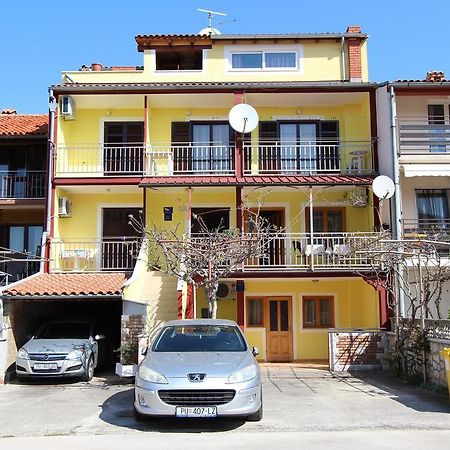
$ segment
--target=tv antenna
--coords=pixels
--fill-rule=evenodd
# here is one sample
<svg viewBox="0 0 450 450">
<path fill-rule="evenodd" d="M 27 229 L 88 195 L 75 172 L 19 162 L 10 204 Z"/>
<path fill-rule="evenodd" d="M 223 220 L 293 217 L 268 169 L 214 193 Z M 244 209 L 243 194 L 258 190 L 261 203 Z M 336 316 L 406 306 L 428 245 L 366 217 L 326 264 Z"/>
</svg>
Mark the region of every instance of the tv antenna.
<svg viewBox="0 0 450 450">
<path fill-rule="evenodd" d="M 228 14 L 210 10 L 202 9 L 198 8 L 197 11 L 207 13 L 208 15 L 208 28 L 212 29 L 212 21 L 213 17 L 217 15 L 221 16 L 225 16 Z"/>
</svg>

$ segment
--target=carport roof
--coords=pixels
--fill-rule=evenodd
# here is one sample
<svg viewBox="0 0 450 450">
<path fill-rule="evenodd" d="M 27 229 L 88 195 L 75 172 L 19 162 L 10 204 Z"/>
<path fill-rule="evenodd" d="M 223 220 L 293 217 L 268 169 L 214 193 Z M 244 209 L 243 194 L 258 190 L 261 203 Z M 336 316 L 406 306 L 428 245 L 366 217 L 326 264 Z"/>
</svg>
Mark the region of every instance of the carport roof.
<svg viewBox="0 0 450 450">
<path fill-rule="evenodd" d="M 120 297 L 124 283 L 128 275 L 121 272 L 115 273 L 54 273 L 50 274 L 46 273 L 39 273 L 25 279 L 5 288 L 2 293 L 2 298 L 15 298 L 52 297 L 79 297 L 94 296 Z"/>
</svg>

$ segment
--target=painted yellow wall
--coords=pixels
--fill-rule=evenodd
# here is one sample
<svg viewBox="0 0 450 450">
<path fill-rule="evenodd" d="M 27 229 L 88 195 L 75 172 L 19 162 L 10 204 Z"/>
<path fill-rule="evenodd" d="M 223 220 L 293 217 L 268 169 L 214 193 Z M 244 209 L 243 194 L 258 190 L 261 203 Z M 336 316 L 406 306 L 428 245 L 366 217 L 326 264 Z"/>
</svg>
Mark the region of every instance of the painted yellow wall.
<svg viewBox="0 0 450 450">
<path fill-rule="evenodd" d="M 136 194 L 73 194 L 68 192 L 63 189 L 58 189 L 56 195 L 56 206 L 57 204 L 57 197 L 67 197 L 72 203 L 72 217 L 62 218 L 55 216 L 55 238 L 66 239 L 94 239 L 101 236 L 101 207 L 119 207 L 123 206 L 136 207 L 142 207 L 142 192 L 136 188 Z"/>
<path fill-rule="evenodd" d="M 277 44 L 262 41 L 254 43 L 249 41 L 242 41 L 235 44 L 256 49 L 271 47 L 275 49 L 279 46 L 301 46 L 303 54 L 301 61 L 304 70 L 282 71 L 262 71 L 258 70 L 245 72 L 228 71 L 225 58 L 225 44 L 216 42 L 211 49 L 205 51 L 204 67 L 202 71 L 184 71 L 180 73 L 165 71 L 155 72 L 155 54 L 154 50 L 145 51 L 143 55 L 144 71 L 103 71 L 99 72 L 85 71 L 65 71 L 73 81 L 87 83 L 119 83 L 130 82 L 139 83 L 153 81 L 219 81 L 243 81 L 247 80 L 262 81 L 299 81 L 338 80 L 342 79 L 341 58 L 341 40 L 318 40 L 309 39 L 296 42 L 281 41 Z M 364 42 L 361 53 L 363 81 L 367 81 L 367 46 Z"/>
<path fill-rule="evenodd" d="M 263 279 L 245 280 L 245 297 L 272 296 L 291 296 L 293 300 L 293 341 L 294 360 L 323 359 L 328 359 L 328 335 L 327 330 L 315 329 L 304 329 L 302 323 L 302 297 L 306 295 L 326 295 L 335 297 L 335 328 L 366 328 L 379 326 L 379 314 L 378 293 L 360 278 L 332 279 L 275 279 L 267 280 Z M 256 342 L 260 349 L 265 349 L 264 336 L 264 331 L 260 329 L 248 329 L 245 335 L 251 336 L 252 342 Z"/>
<path fill-rule="evenodd" d="M 217 300 L 218 308 L 217 318 L 224 319 L 232 320 L 236 321 L 237 318 L 236 313 L 236 300 L 230 299 L 221 299 Z M 196 303 L 196 317 L 201 318 L 201 312 L 202 308 L 207 308 L 208 306 L 207 302 L 204 288 L 200 288 L 197 290 Z"/>
</svg>

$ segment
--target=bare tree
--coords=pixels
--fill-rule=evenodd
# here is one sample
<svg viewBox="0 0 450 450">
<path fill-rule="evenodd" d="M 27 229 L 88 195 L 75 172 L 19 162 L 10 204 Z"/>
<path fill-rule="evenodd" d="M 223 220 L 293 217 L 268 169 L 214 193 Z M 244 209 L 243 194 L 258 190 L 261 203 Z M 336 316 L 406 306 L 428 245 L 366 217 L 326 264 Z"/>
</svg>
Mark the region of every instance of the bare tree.
<svg viewBox="0 0 450 450">
<path fill-rule="evenodd" d="M 209 318 L 216 318 L 217 310 L 217 303 L 216 296 L 220 280 L 233 273 L 240 271 L 248 260 L 255 258 L 267 258 L 267 251 L 276 230 L 270 223 L 256 212 L 247 209 L 246 214 L 248 221 L 248 233 L 244 233 L 237 229 L 226 229 L 222 222 L 216 229 L 210 229 L 200 215 L 195 216 L 201 232 L 194 234 L 181 232 L 179 225 L 171 229 L 158 227 L 153 224 L 144 228 L 147 245 L 147 251 L 149 266 L 154 270 L 168 274 L 196 287 L 204 286 L 208 303 Z M 137 221 L 130 218 L 135 228 L 140 226 Z"/>
</svg>

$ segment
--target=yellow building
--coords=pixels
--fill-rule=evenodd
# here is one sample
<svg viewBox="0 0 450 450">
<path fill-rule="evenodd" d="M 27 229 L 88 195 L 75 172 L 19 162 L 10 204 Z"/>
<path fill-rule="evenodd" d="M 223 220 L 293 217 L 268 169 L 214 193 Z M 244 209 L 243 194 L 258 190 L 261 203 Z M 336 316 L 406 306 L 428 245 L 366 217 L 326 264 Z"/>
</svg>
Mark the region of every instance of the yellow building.
<svg viewBox="0 0 450 450">
<path fill-rule="evenodd" d="M 62 83 L 50 88 L 58 110 L 51 111 L 53 152 L 51 204 L 48 252 L 47 283 L 61 283 L 70 275 L 75 287 L 68 293 L 61 288 L 51 290 L 54 300 L 80 300 L 78 310 L 89 302 L 91 310 L 111 318 L 108 327 L 117 326 L 117 313 L 108 314 L 108 302 L 99 303 L 98 298 L 121 301 L 121 339 L 141 333 L 151 334 L 159 324 L 178 315 L 202 317 L 207 307 L 203 288 L 193 292 L 169 276 L 148 269 L 145 252 L 139 246 L 138 232 L 129 225 L 130 213 L 148 226 L 174 227 L 187 234 L 196 232 L 195 216 L 200 214 L 211 228 L 221 221 L 229 228 L 247 231 L 243 209 L 260 208 L 262 215 L 279 229 L 266 257 L 251 260 L 221 283 L 217 317 L 237 320 L 252 344 L 260 348 L 260 358 L 267 361 L 328 360 L 329 348 L 328 329 L 358 329 L 377 328 L 385 312 L 378 292 L 361 277 L 372 269 L 369 255 L 350 251 L 375 238 L 379 224 L 373 208 L 375 201 L 369 188 L 377 169 L 375 84 L 368 82 L 366 35 L 357 27 L 349 27 L 345 33 L 261 35 L 149 35 L 136 37 L 139 52 L 143 53 L 143 67 L 103 67 L 100 63 L 63 73 Z M 259 115 L 258 127 L 248 134 L 235 133 L 228 123 L 228 111 L 239 102 L 251 105 Z M 111 290 L 99 290 L 96 284 L 102 275 L 102 288 L 111 276 Z"/>
</svg>

